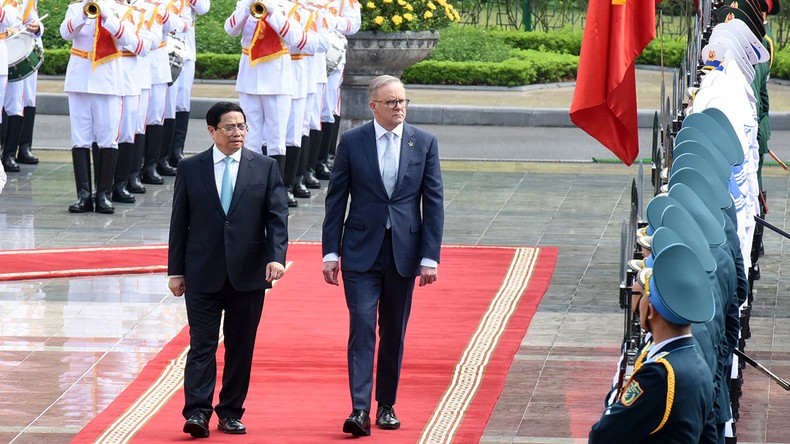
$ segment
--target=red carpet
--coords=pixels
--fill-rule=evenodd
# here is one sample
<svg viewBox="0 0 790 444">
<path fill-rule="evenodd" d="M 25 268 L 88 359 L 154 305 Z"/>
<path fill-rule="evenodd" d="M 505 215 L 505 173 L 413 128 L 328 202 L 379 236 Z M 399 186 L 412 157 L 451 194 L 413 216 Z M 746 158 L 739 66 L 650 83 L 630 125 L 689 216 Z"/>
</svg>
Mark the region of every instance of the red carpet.
<svg viewBox="0 0 790 444">
<path fill-rule="evenodd" d="M 437 284 L 416 289 L 408 332 L 399 397 L 396 410 L 403 424 L 399 431 L 372 430 L 372 436 L 364 441 L 395 443 L 438 442 L 472 443 L 479 440 L 503 387 L 513 357 L 548 285 L 557 256 L 557 249 L 445 247 Z M 347 383 L 346 352 L 348 317 L 342 289 L 322 283 L 320 245 L 295 243 L 289 247 L 289 268 L 286 275 L 267 296 L 257 342 L 251 389 L 243 419 L 249 431 L 245 436 L 224 435 L 216 430 L 216 417 L 212 417 L 210 442 L 247 443 L 322 443 L 350 439 L 340 429 L 351 408 Z M 192 439 L 181 432 L 183 397 L 180 386 L 189 331 L 183 329 L 108 408 L 84 428 L 73 442 L 171 442 Z"/>
<path fill-rule="evenodd" d="M 98 275 L 142 273 L 157 273 L 166 272 L 167 252 L 167 245 L 143 245 L 139 246 L 107 247 L 19 250 L 0 251 L 0 281 L 55 278 Z"/>
</svg>

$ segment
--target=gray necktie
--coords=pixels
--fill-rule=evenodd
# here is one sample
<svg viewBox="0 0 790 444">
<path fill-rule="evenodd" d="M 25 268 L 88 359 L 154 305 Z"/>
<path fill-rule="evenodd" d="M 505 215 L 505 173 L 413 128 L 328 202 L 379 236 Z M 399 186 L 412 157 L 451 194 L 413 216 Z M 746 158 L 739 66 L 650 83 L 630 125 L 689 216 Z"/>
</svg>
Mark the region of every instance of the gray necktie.
<svg viewBox="0 0 790 444">
<path fill-rule="evenodd" d="M 389 197 L 391 197 L 394 189 L 397 178 L 396 148 L 395 135 L 391 132 L 387 132 L 386 134 L 387 141 L 382 160 L 382 177 L 385 188 Z"/>
</svg>

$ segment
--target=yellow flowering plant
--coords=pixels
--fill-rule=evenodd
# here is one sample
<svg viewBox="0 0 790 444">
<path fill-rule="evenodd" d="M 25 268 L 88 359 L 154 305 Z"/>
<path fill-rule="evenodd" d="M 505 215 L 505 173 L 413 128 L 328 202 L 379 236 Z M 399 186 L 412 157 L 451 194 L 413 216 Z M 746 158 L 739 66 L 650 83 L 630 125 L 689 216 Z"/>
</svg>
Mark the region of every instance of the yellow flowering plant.
<svg viewBox="0 0 790 444">
<path fill-rule="evenodd" d="M 460 22 L 460 14 L 447 0 L 361 0 L 361 30 L 366 31 L 394 32 L 403 31 L 422 31 L 442 29 L 454 22 Z"/>
</svg>

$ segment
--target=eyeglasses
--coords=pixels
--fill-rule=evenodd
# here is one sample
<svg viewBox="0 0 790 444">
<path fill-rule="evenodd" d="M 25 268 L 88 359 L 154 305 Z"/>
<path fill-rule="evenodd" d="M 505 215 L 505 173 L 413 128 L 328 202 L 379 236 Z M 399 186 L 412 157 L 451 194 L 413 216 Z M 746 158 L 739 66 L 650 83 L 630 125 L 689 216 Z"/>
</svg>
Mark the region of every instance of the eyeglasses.
<svg viewBox="0 0 790 444">
<path fill-rule="evenodd" d="M 386 101 L 372 100 L 373 102 L 378 103 L 383 103 L 390 109 L 396 109 L 397 106 L 402 106 L 403 108 L 407 108 L 411 100 L 407 99 L 401 99 L 399 100 L 390 100 Z"/>
<path fill-rule="evenodd" d="M 246 124 L 242 123 L 242 124 L 233 125 L 229 125 L 222 127 L 215 127 L 216 129 L 221 130 L 227 135 L 231 135 L 235 133 L 237 129 L 241 133 L 246 133 L 250 127 Z"/>
</svg>

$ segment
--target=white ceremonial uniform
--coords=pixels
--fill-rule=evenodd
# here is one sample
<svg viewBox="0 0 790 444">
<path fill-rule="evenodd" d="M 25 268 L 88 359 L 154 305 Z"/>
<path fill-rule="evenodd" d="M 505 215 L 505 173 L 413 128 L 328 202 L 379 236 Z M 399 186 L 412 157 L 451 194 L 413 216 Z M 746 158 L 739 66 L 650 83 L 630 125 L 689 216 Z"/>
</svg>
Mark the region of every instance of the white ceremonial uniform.
<svg viewBox="0 0 790 444">
<path fill-rule="evenodd" d="M 353 35 L 358 31 L 361 25 L 361 14 L 359 1 L 355 0 L 334 0 L 328 3 L 329 12 L 334 16 L 333 24 L 335 30 L 345 35 Z M 340 115 L 340 87 L 342 83 L 345 60 L 345 56 L 336 70 L 328 76 L 326 89 L 324 95 L 320 121 L 332 123 L 335 115 Z"/>
<path fill-rule="evenodd" d="M 133 47 L 127 46 L 122 47 L 123 80 L 121 88 L 123 96 L 123 104 L 118 143 L 134 143 L 134 139 L 137 132 L 141 113 L 144 121 L 147 108 L 142 108 L 142 114 L 140 110 L 140 97 L 144 86 L 150 87 L 149 65 L 146 57 L 155 46 L 155 36 L 149 32 L 146 26 L 146 10 L 122 6 L 122 20 L 135 31 L 138 37 L 144 44 Z"/>
<path fill-rule="evenodd" d="M 186 46 L 186 54 L 180 74 L 177 79 L 167 90 L 166 109 L 166 118 L 173 118 L 176 112 L 190 111 L 191 90 L 194 82 L 196 54 L 195 22 L 197 16 L 206 14 L 210 8 L 210 0 L 173 0 L 173 12 L 179 15 L 187 26 L 186 32 L 175 31 L 175 36 L 183 40 Z"/>
<path fill-rule="evenodd" d="M 131 28 L 127 29 L 116 14 L 114 2 L 100 1 L 101 15 L 98 19 L 89 19 L 82 13 L 85 0 L 69 4 L 59 32 L 63 38 L 72 42 L 71 54 L 67 68 L 64 89 L 68 93 L 73 147 L 90 148 L 94 141 L 102 148 L 117 148 L 117 136 L 120 122 L 122 70 L 120 46 L 138 47 L 144 45 Z M 108 53 L 100 55 L 94 62 L 96 51 L 94 36 L 98 20 L 109 33 L 106 41 Z M 115 50 L 110 53 L 109 46 L 114 46 Z"/>
<path fill-rule="evenodd" d="M 225 22 L 225 30 L 231 36 L 242 35 L 241 43 L 243 48 L 236 85 L 236 89 L 240 94 L 240 105 L 244 109 L 250 129 L 247 135 L 247 146 L 254 151 L 262 152 L 262 147 L 266 145 L 268 155 L 285 155 L 287 120 L 290 113 L 291 97 L 293 90 L 293 72 L 288 47 L 304 47 L 309 37 L 295 20 L 289 19 L 287 15 L 294 4 L 288 1 L 276 0 L 263 0 L 268 12 L 262 18 L 265 22 L 257 35 L 258 21 L 250 15 L 251 0 L 239 0 L 233 13 Z M 258 40 L 254 42 L 256 35 Z"/>
<path fill-rule="evenodd" d="M 17 12 L 16 5 L 6 4 L 0 10 L 0 101 L 4 101 L 5 91 L 7 87 L 8 79 L 8 53 L 6 39 L 9 34 L 9 29 L 18 23 Z M 0 122 L 2 118 L 0 115 Z"/>
<path fill-rule="evenodd" d="M 291 53 L 292 65 L 294 76 L 291 110 L 288 121 L 286 140 L 286 146 L 301 146 L 301 141 L 304 131 L 306 116 L 306 105 L 309 87 L 313 85 L 311 73 L 312 65 L 310 60 L 314 54 L 326 52 L 329 42 L 326 36 L 327 30 L 321 24 L 317 12 L 301 7 L 293 10 L 293 16 L 302 26 L 305 32 L 309 33 L 313 38 L 308 39 L 308 43 L 303 48 L 293 47 L 289 48 Z"/>
<path fill-rule="evenodd" d="M 151 87 L 147 112 L 146 125 L 162 125 L 165 115 L 165 103 L 168 84 L 172 81 L 170 66 L 170 62 L 165 40 L 168 33 L 176 31 L 185 32 L 188 28 L 189 24 L 176 14 L 170 12 L 166 4 L 152 3 L 154 4 L 145 8 L 152 10 L 149 22 L 149 31 L 155 36 L 157 47 L 149 53 L 147 57 L 149 61 L 151 74 Z"/>
<path fill-rule="evenodd" d="M 22 116 L 24 106 L 35 106 L 35 88 L 37 76 L 37 70 L 24 79 L 7 83 L 3 104 L 7 115 L 12 116 Z M 34 21 L 38 22 L 39 18 L 36 9 L 35 0 L 25 0 L 19 3 L 12 1 L 8 4 L 17 10 L 14 15 L 19 20 L 16 20 L 15 26 L 24 30 L 27 23 Z M 34 36 L 39 42 L 44 31 L 43 24 L 39 24 L 39 30 L 37 34 L 32 34 L 26 31 L 22 31 Z"/>
</svg>

